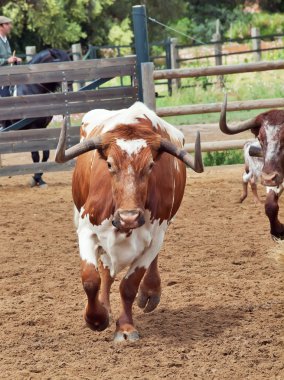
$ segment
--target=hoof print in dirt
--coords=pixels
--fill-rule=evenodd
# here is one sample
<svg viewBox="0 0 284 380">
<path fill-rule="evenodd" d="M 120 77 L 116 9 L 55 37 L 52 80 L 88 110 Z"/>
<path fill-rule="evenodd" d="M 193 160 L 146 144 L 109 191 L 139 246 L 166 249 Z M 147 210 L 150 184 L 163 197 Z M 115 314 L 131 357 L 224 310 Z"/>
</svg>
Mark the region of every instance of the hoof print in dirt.
<svg viewBox="0 0 284 380">
<path fill-rule="evenodd" d="M 138 341 L 139 339 L 139 335 L 137 331 L 127 332 L 128 331 L 123 332 L 121 331 L 117 331 L 114 336 L 114 342 L 119 343 L 127 341 L 131 342 Z"/>
</svg>

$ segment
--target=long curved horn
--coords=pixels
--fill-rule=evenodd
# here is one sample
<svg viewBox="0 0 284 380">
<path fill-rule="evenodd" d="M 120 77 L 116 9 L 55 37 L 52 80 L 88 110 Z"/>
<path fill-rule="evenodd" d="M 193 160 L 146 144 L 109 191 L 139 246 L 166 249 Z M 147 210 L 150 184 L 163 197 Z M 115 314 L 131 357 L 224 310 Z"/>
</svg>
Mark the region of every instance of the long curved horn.
<svg viewBox="0 0 284 380">
<path fill-rule="evenodd" d="M 67 118 L 64 118 L 59 139 L 55 157 L 55 161 L 58 163 L 64 163 L 80 155 L 92 150 L 97 149 L 102 146 L 102 141 L 101 137 L 91 138 L 93 139 L 87 139 L 66 150 L 67 123 Z"/>
<path fill-rule="evenodd" d="M 249 151 L 249 155 L 252 157 L 263 157 L 263 152 L 261 147 L 259 147 L 252 145 L 251 147 L 250 145 Z"/>
<path fill-rule="evenodd" d="M 189 167 L 193 170 L 198 173 L 202 173 L 204 170 L 202 158 L 201 145 L 200 138 L 200 134 L 201 133 L 197 132 L 197 136 L 195 142 L 195 154 L 194 158 L 184 150 L 179 148 L 174 144 L 168 140 L 166 139 L 162 139 L 161 142 L 160 147 L 160 151 L 166 152 L 176 157 L 182 161 Z"/>
<path fill-rule="evenodd" d="M 244 121 L 233 127 L 229 127 L 227 124 L 226 119 L 227 99 L 227 94 L 225 94 L 224 100 L 222 105 L 220 117 L 219 122 L 219 126 L 222 132 L 226 134 L 231 135 L 236 134 L 249 129 L 257 127 L 256 123 L 256 119 L 254 118 Z"/>
</svg>

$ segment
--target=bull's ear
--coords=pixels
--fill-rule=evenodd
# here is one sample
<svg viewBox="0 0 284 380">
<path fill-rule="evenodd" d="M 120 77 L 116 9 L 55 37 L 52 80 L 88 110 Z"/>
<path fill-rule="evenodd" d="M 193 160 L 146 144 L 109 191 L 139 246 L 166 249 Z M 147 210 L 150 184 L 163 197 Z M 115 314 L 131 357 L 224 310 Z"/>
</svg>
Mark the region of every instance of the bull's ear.
<svg viewBox="0 0 284 380">
<path fill-rule="evenodd" d="M 200 137 L 200 133 L 198 131 L 195 143 L 195 156 L 193 157 L 189 154 L 183 149 L 181 149 L 167 139 L 161 139 L 160 147 L 160 151 L 162 152 L 166 152 L 176 157 L 182 161 L 189 167 L 193 170 L 198 173 L 202 173 L 204 170 L 202 157 Z"/>
<path fill-rule="evenodd" d="M 252 146 L 254 145 L 250 146 L 249 151 L 249 155 L 253 157 L 263 157 L 263 152 L 261 148 L 262 147 Z"/>
</svg>

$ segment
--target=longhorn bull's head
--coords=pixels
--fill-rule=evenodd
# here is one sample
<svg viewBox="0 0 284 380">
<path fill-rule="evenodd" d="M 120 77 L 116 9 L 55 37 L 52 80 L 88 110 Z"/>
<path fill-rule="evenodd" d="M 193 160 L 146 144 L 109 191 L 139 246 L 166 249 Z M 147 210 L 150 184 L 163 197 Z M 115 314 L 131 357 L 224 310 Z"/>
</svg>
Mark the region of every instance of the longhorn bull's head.
<svg viewBox="0 0 284 380">
<path fill-rule="evenodd" d="M 198 173 L 203 172 L 203 167 L 200 138 L 199 132 L 195 142 L 195 156 L 193 157 L 168 140 L 163 138 L 150 128 L 146 129 L 143 137 L 143 122 L 145 127 L 145 119 L 137 119 L 138 124 L 131 126 L 120 126 L 119 130 L 122 137 L 118 138 L 116 131 L 107 132 L 99 136 L 88 138 L 76 145 L 66 150 L 67 121 L 64 119 L 56 153 L 55 161 L 59 163 L 64 163 L 87 152 L 97 150 L 103 160 L 105 160 L 112 180 L 112 191 L 115 202 L 115 211 L 113 221 L 114 226 L 121 230 L 129 230 L 141 226 L 144 222 L 144 215 L 148 181 L 153 166 L 162 153 L 165 152 L 177 158 L 186 164 L 190 168 Z M 151 123 L 150 120 L 146 120 L 146 124 Z M 138 129 L 138 137 L 135 136 Z M 133 137 L 129 137 L 131 132 Z"/>
<path fill-rule="evenodd" d="M 262 171 L 261 181 L 264 186 L 278 186 L 283 182 L 284 174 L 284 116 L 279 122 L 279 118 L 275 117 L 275 113 L 283 112 L 276 110 L 267 112 L 251 119 L 242 122 L 234 126 L 228 126 L 226 119 L 227 99 L 227 95 L 225 95 L 221 110 L 219 125 L 220 128 L 223 133 L 231 135 L 237 134 L 244 131 L 249 130 L 257 137 L 260 143 L 261 147 L 250 147 L 249 154 L 256 157 L 263 157 L 264 163 Z"/>
</svg>

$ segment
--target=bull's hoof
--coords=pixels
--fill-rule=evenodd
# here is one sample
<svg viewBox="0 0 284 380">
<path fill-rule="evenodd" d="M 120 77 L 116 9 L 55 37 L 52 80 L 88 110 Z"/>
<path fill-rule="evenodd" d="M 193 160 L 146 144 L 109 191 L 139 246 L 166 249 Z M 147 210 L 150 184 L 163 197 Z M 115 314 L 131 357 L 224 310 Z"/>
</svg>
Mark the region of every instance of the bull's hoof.
<svg viewBox="0 0 284 380">
<path fill-rule="evenodd" d="M 114 337 L 114 342 L 119 343 L 127 341 L 131 342 L 138 341 L 139 339 L 139 335 L 137 330 L 135 330 L 130 332 L 128 331 L 116 331 Z"/>
<path fill-rule="evenodd" d="M 137 298 L 137 304 L 139 308 L 144 309 L 142 310 L 146 313 L 152 312 L 158 305 L 160 301 L 160 294 L 155 294 L 151 291 L 147 292 L 141 289 L 139 289 L 139 292 Z"/>
<path fill-rule="evenodd" d="M 88 327 L 94 331 L 102 331 L 106 329 L 109 325 L 109 317 L 106 315 L 96 315 L 88 316 L 86 312 L 84 313 L 84 317 L 87 327 Z"/>
<path fill-rule="evenodd" d="M 276 242 L 280 240 L 284 240 L 284 232 L 282 233 L 271 233 L 272 240 Z"/>
</svg>

